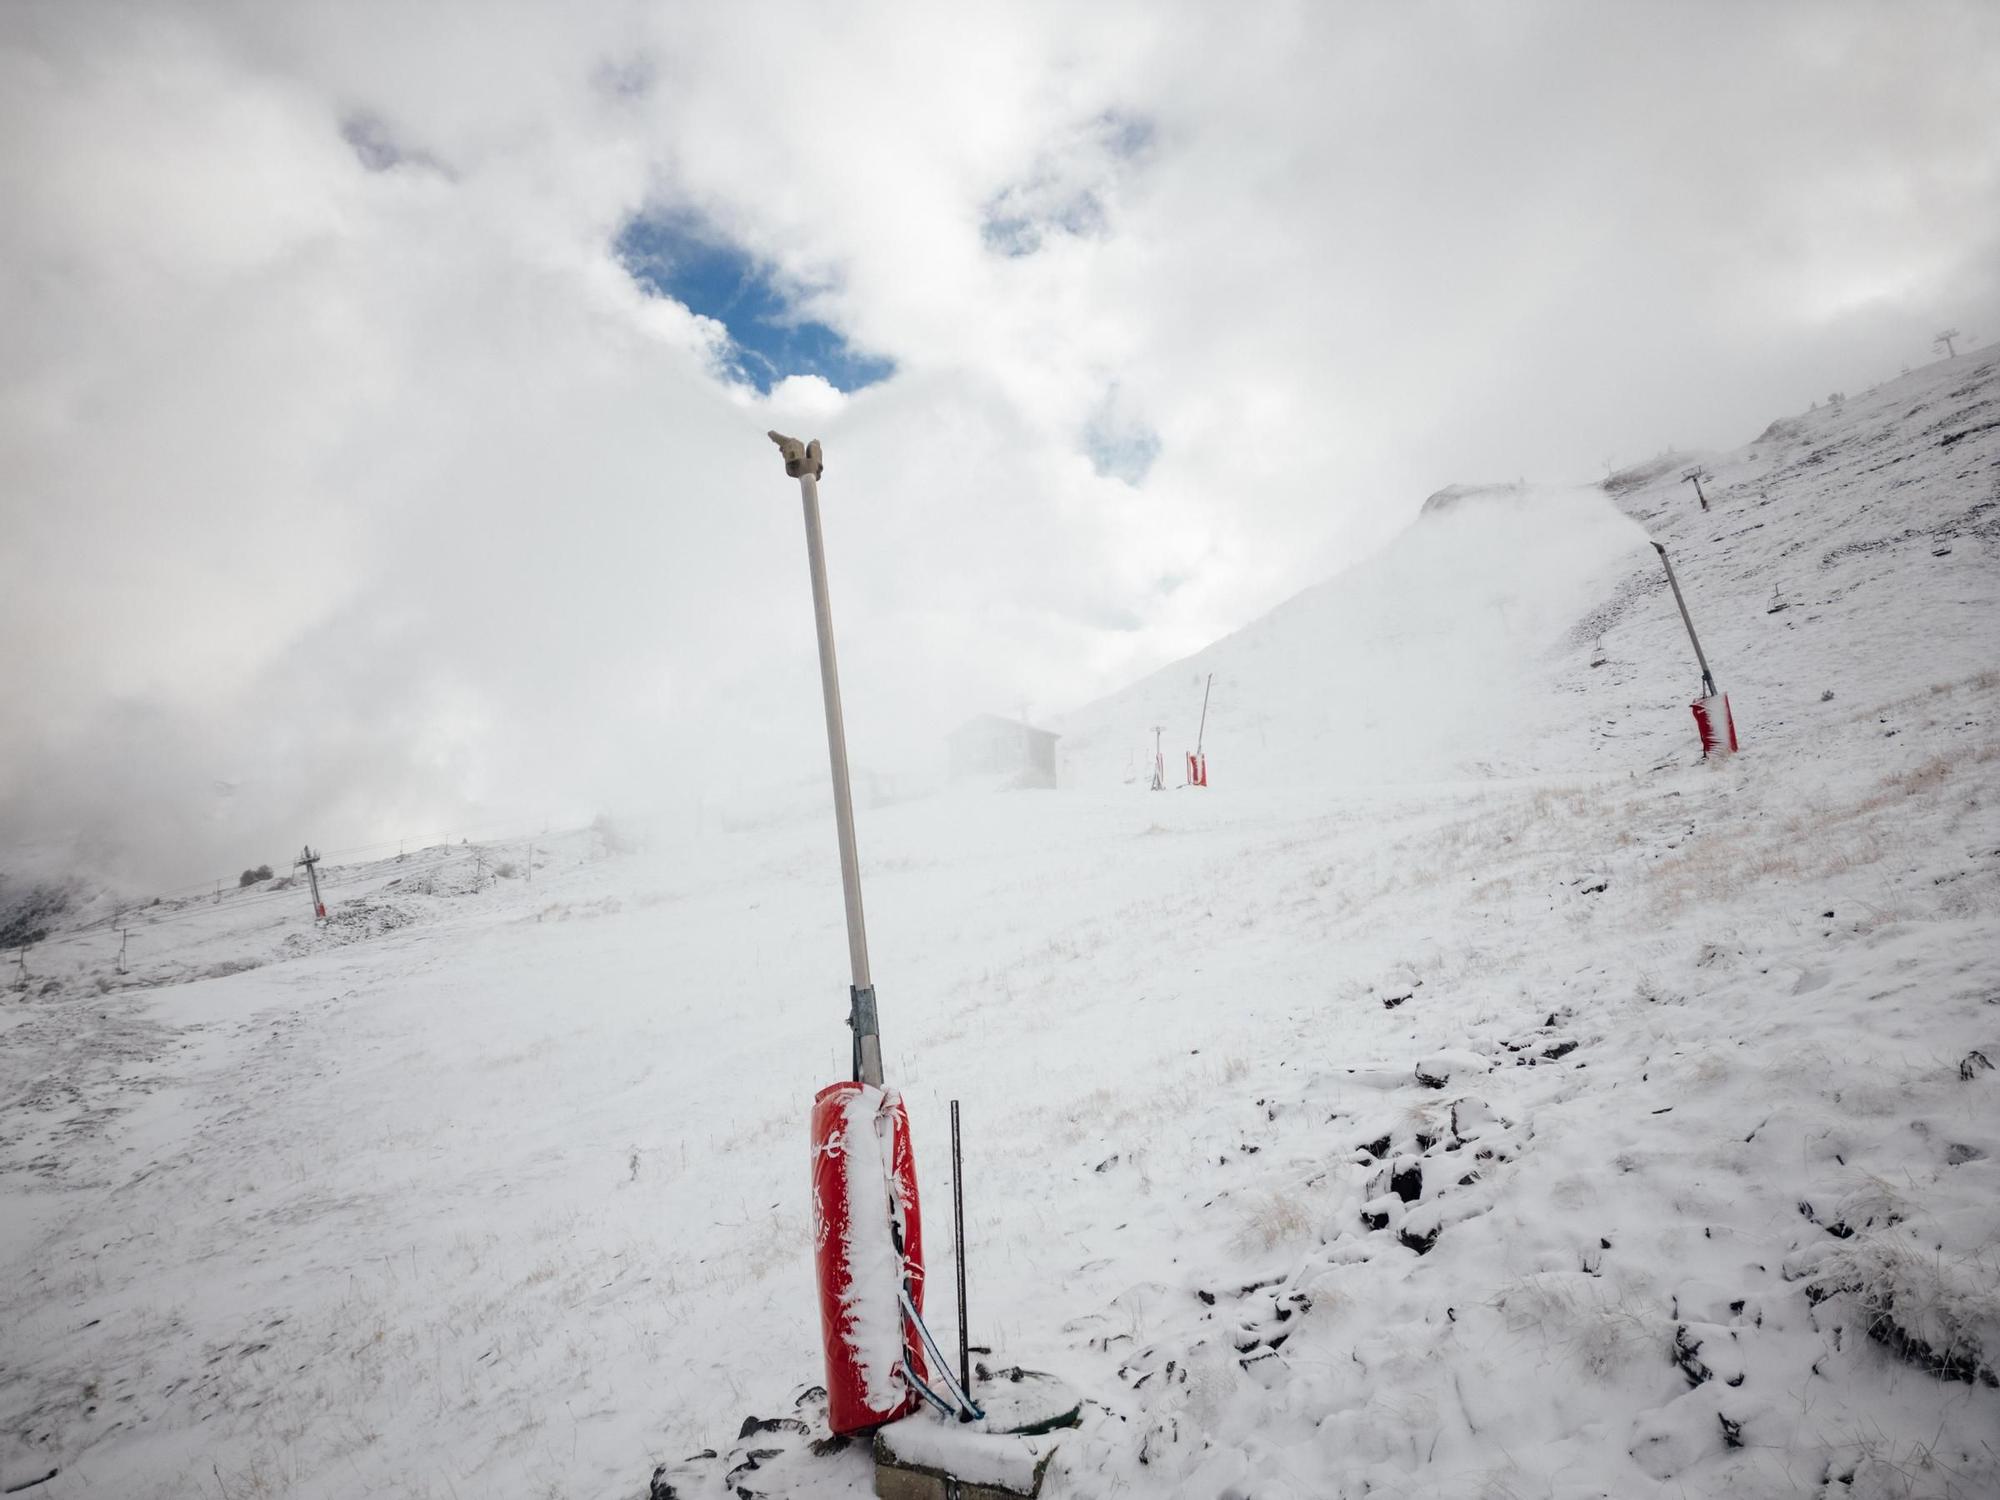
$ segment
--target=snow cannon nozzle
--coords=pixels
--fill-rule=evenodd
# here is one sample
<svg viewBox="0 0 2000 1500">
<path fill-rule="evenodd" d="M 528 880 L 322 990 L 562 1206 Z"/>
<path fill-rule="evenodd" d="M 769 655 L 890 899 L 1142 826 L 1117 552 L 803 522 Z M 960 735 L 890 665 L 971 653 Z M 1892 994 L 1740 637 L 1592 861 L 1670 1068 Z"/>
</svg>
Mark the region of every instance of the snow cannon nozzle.
<svg viewBox="0 0 2000 1500">
<path fill-rule="evenodd" d="M 820 442 L 816 438 L 808 443 L 772 430 L 766 434 L 780 448 L 788 477 L 801 478 L 809 476 L 816 480 L 824 473 Z"/>
</svg>

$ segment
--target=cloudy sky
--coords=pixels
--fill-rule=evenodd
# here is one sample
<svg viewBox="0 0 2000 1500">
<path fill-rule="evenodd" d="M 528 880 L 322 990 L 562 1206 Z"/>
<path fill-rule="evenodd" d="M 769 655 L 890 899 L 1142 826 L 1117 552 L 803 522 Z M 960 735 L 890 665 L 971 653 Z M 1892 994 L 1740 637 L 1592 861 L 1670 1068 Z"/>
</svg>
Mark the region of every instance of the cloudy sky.
<svg viewBox="0 0 2000 1500">
<path fill-rule="evenodd" d="M 1596 478 L 1607 461 L 1745 441 L 1770 418 L 1925 360 L 1939 326 L 2000 335 L 2000 6 L 1971 5 L 712 5 L 15 4 L 0 10 L 0 845 L 69 832 L 162 882 L 323 845 L 591 812 L 818 775 L 824 756 L 797 493 L 762 434 L 773 425 L 824 439 L 827 536 L 855 760 L 884 768 L 925 765 L 943 728 L 982 708 L 1054 716 L 1220 635 L 1387 540 L 1448 481 Z"/>
</svg>

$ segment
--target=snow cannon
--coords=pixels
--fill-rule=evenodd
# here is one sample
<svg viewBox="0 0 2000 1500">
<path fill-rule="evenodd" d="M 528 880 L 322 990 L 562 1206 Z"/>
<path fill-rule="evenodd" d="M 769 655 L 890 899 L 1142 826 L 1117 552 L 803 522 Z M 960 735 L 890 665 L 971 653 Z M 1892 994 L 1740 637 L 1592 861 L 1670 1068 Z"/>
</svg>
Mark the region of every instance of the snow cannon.
<svg viewBox="0 0 2000 1500">
<path fill-rule="evenodd" d="M 823 467 L 820 445 L 772 432 L 789 476 L 800 482 L 815 616 L 850 963 L 849 1010 L 853 1077 L 819 1091 L 811 1110 L 811 1179 L 814 1250 L 831 1430 L 838 1436 L 862 1432 L 909 1413 L 922 1398 L 936 1399 L 925 1380 L 921 1310 L 923 1271 L 917 1186 L 907 1113 L 899 1094 L 884 1087 L 877 1014 L 867 946 L 844 729 L 817 490 Z"/>
<path fill-rule="evenodd" d="M 899 1093 L 848 1080 L 821 1089 L 812 1108 L 812 1232 L 825 1362 L 829 1426 L 836 1435 L 865 1431 L 909 1414 L 920 1401 L 913 1383 L 926 1379 L 920 1340 L 903 1310 L 904 1300 L 921 1314 L 924 1275 L 917 1186 L 907 1113 Z"/>
<path fill-rule="evenodd" d="M 1719 692 L 1701 646 L 1671 562 L 1663 545 L 1655 542 L 1654 547 L 1660 558 L 1697 659 L 1703 684 L 1703 695 L 1694 701 L 1691 706 L 1704 758 L 1725 756 L 1736 752 L 1739 747 L 1727 696 Z"/>
<path fill-rule="evenodd" d="M 1734 754 L 1739 748 L 1727 694 L 1718 694 L 1695 700 L 1691 705 L 1704 757 Z"/>
<path fill-rule="evenodd" d="M 1206 681 L 1196 748 L 1187 754 L 1187 786 L 1208 787 L 1208 776 L 1204 749 L 1206 719 L 1214 673 L 1210 673 Z"/>
<path fill-rule="evenodd" d="M 852 1042 L 852 1078 L 818 1091 L 810 1119 L 812 1215 L 815 1265 L 827 1379 L 829 1427 L 840 1436 L 871 1430 L 914 1412 L 922 1402 L 956 1422 L 978 1421 L 984 1414 L 966 1393 L 967 1378 L 953 1376 L 921 1318 L 923 1270 L 918 1193 L 907 1113 L 899 1093 L 884 1086 L 876 1001 L 869 961 L 817 488 L 823 469 L 821 445 L 772 432 L 789 476 L 800 481 L 813 595 L 850 963 L 848 1024 Z M 936 1364 L 942 1392 L 931 1387 L 925 1353 Z"/>
</svg>

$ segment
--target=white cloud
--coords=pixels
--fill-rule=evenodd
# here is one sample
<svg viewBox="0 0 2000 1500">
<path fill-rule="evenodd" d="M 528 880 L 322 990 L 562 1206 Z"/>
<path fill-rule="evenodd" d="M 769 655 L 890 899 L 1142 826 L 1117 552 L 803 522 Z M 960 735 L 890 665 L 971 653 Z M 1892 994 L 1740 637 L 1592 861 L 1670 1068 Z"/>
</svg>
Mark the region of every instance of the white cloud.
<svg viewBox="0 0 2000 1500">
<path fill-rule="evenodd" d="M 114 820 L 199 871 L 310 837 L 335 844 L 495 808 L 565 815 L 683 781 L 814 772 L 819 713 L 795 499 L 762 432 L 781 418 L 826 441 L 828 542 L 856 758 L 892 764 L 923 753 L 939 725 L 980 707 L 1073 704 L 1217 635 L 1389 534 L 1450 479 L 1583 476 L 1605 455 L 1738 440 L 1768 417 L 1924 356 L 1935 325 L 1992 322 L 2000 263 L 2000 16 L 1990 6 L 1375 10 L 1173 8 L 370 6 L 9 7 L 0 23 L 0 669 L 0 824 Z M 716 377 L 722 329 L 634 288 L 610 248 L 631 213 L 685 207 L 805 291 L 801 309 L 898 364 L 891 382 L 847 395 L 804 375 L 755 400 Z M 240 781 L 219 830 L 206 787 Z"/>
</svg>

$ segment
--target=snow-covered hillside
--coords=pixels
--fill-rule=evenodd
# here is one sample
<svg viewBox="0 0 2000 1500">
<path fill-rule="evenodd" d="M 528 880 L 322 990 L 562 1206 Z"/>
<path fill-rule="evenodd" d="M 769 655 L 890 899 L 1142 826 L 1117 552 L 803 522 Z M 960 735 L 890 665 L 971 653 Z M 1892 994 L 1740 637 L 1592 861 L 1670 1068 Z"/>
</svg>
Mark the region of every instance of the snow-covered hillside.
<svg viewBox="0 0 2000 1500">
<path fill-rule="evenodd" d="M 1588 765 L 1591 741 L 1555 732 L 1545 679 L 1576 621 L 1609 596 L 1624 575 L 1655 562 L 1643 532 L 1598 490 L 1544 490 L 1495 485 L 1447 492 L 1384 552 L 1302 593 L 1230 637 L 1058 722 L 1063 782 L 1095 788 L 1150 780 L 1154 724 L 1162 725 L 1169 784 L 1183 781 L 1184 752 L 1194 748 L 1207 681 L 1214 674 L 1204 744 L 1212 787 L 1429 781 Z M 1525 725 L 1541 720 L 1552 732 L 1538 736 Z"/>
<path fill-rule="evenodd" d="M 1416 523 L 1383 553 L 1308 590 L 1242 630 L 1061 722 L 1064 776 L 1084 787 L 1147 779 L 1154 724 L 1162 724 L 1170 783 L 1182 780 L 1179 756 L 1194 745 L 1207 677 L 1215 678 L 1205 737 L 1211 787 L 1427 780 L 1631 768 L 1679 751 L 1686 739 L 1669 708 L 1701 685 L 1651 540 L 1670 548 L 1719 682 L 1731 692 L 1742 733 L 1805 728 L 1823 691 L 1847 698 L 1894 695 L 1915 675 L 1956 676 L 2000 662 L 1992 545 L 2000 530 L 2000 482 L 1992 465 L 2000 403 L 1991 351 L 1939 364 L 1846 401 L 1772 423 L 1759 439 L 1729 454 L 1671 454 L 1587 490 L 1543 490 L 1520 485 L 1456 486 L 1433 497 Z M 1700 463 L 1712 510 L 1704 513 L 1683 473 Z"/>
<path fill-rule="evenodd" d="M 2000 1484 L 2000 960 L 2000 358 L 1983 350 L 1782 424 L 1735 453 L 1682 456 L 1593 493 L 1471 492 L 1426 516 L 1389 552 L 1064 726 L 1076 784 L 1063 792 L 932 799 L 864 813 L 860 833 L 889 1071 L 909 1094 L 924 1192 L 942 1218 L 947 1100 L 964 1101 L 973 1338 L 1087 1393 L 1044 1491 L 1057 1496 L 1992 1496 Z M 680 1496 L 869 1494 L 867 1458 L 744 1421 L 805 1413 L 820 1371 L 807 1239 L 805 1118 L 812 1090 L 845 1069 L 845 954 L 831 828 L 792 823 L 611 855 L 581 834 L 478 886 L 466 848 L 334 872 L 330 927 L 309 931 L 298 890 L 190 904 L 134 920 L 124 976 L 108 924 L 48 939 L 26 995 L 0 1007 L 0 1488 L 56 1474 L 31 1495 L 571 1496 Z M 1746 752 L 1703 764 L 1686 707 L 1698 678 L 1647 536 L 1671 548 Z M 1150 793 L 1123 780 L 1153 722 L 1191 725 L 1212 669 L 1211 789 Z M 1698 458 L 1713 473 L 1705 515 L 1679 473 Z"/>
</svg>

